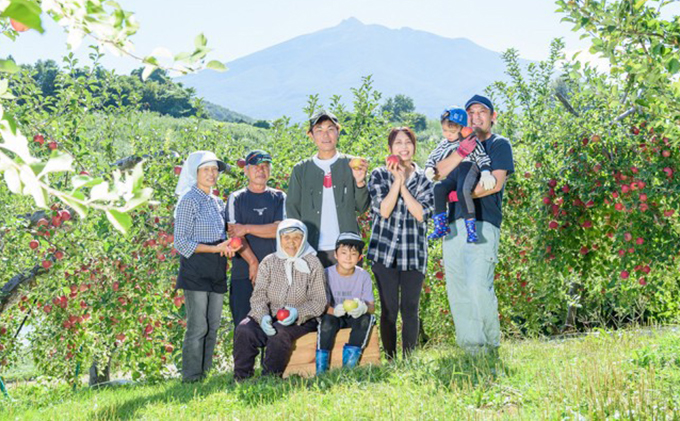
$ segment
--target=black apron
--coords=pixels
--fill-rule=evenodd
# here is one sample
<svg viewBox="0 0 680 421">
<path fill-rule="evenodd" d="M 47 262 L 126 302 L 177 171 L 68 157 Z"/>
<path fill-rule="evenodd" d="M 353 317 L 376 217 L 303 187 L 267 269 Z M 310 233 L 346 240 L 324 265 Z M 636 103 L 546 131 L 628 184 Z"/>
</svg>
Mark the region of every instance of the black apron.
<svg viewBox="0 0 680 421">
<path fill-rule="evenodd" d="M 223 294 L 227 292 L 226 270 L 228 262 L 228 258 L 217 253 L 193 253 L 188 259 L 180 255 L 180 267 L 176 285 L 176 289 L 213 292 Z M 209 245 L 216 245 L 225 240 L 221 240 L 213 243 L 205 243 Z"/>
</svg>

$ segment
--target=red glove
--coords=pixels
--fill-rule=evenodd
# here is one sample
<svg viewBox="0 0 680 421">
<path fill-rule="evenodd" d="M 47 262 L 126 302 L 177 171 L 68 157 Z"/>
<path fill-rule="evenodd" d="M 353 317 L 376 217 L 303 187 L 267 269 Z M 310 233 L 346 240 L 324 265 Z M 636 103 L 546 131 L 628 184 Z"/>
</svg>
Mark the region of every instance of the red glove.
<svg viewBox="0 0 680 421">
<path fill-rule="evenodd" d="M 457 150 L 457 152 L 460 156 L 464 158 L 468 156 L 474 150 L 477 145 L 476 136 L 470 136 L 460 141 L 460 144 Z"/>
<path fill-rule="evenodd" d="M 454 190 L 449 193 L 448 200 L 450 202 L 457 202 L 458 200 L 457 191 Z"/>
</svg>

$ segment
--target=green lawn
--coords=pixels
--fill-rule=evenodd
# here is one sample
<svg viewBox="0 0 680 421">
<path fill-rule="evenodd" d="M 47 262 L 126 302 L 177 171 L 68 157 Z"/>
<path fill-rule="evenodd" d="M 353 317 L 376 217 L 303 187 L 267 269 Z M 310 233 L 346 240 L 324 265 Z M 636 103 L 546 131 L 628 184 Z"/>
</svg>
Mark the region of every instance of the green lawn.
<svg viewBox="0 0 680 421">
<path fill-rule="evenodd" d="M 504 342 L 498 361 L 487 358 L 469 358 L 454 346 L 440 345 L 422 349 L 410 360 L 373 368 L 333 371 L 324 377 L 307 380 L 296 378 L 287 380 L 263 379 L 236 384 L 229 373 L 214 375 L 202 384 L 185 385 L 176 380 L 150 385 L 135 385 L 96 390 L 82 388 L 74 393 L 67 386 L 9 385 L 12 401 L 4 400 L 0 415 L 4 419 L 150 419 L 154 420 L 199 419 L 279 420 L 284 419 L 322 419 L 350 421 L 362 419 L 532 419 L 680 419 L 680 331 L 673 327 L 653 332 L 645 330 L 594 333 L 584 337 L 561 340 L 529 340 Z"/>
</svg>

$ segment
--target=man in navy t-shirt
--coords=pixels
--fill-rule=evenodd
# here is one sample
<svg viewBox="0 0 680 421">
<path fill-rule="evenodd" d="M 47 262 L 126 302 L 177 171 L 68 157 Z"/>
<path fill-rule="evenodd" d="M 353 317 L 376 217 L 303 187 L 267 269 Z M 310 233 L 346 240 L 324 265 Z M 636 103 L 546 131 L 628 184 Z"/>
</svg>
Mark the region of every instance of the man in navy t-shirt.
<svg viewBox="0 0 680 421">
<path fill-rule="evenodd" d="M 498 261 L 498 250 L 502 217 L 502 199 L 506 180 L 514 171 L 512 148 L 509 140 L 491 132 L 496 116 L 493 105 L 489 99 L 480 95 L 475 95 L 466 103 L 465 108 L 468 113 L 468 121 L 484 148 L 491 161 L 492 174 L 497 180 L 495 189 L 486 190 L 479 184 L 473 194 L 476 212 L 477 226 L 480 242 L 467 244 L 462 209 L 453 202 L 450 207 L 451 234 L 445 238 L 443 248 L 448 296 L 456 331 L 457 342 L 463 349 L 472 354 L 494 351 L 500 346 L 500 326 L 498 318 L 497 299 L 493 286 L 495 265 Z M 437 168 L 441 174 L 447 174 L 456 167 L 460 158 L 456 153 L 439 163 Z"/>
<path fill-rule="evenodd" d="M 254 150 L 246 155 L 244 172 L 249 181 L 247 187 L 230 194 L 227 204 L 227 212 L 228 232 L 230 237 L 240 237 L 244 239 L 244 246 L 232 260 L 231 277 L 229 292 L 229 303 L 235 325 L 245 318 L 250 310 L 250 301 L 259 263 L 266 256 L 276 251 L 276 231 L 279 222 L 286 218 L 285 213 L 285 193 L 267 186 L 271 170 L 270 165 L 272 158 L 266 151 Z"/>
</svg>

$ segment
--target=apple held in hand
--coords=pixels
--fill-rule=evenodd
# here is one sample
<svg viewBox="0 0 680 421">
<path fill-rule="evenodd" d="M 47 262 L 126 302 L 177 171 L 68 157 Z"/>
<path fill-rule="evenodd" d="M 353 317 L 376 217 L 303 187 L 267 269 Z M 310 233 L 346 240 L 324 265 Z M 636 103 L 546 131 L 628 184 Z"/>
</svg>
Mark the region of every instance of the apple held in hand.
<svg viewBox="0 0 680 421">
<path fill-rule="evenodd" d="M 463 138 L 467 138 L 468 137 L 473 133 L 473 129 L 469 127 L 463 127 L 461 131 L 461 134 Z"/>
<path fill-rule="evenodd" d="M 278 310 L 276 314 L 276 317 L 278 321 L 282 321 L 284 320 L 290 316 L 290 312 L 288 309 L 282 308 Z"/>
<path fill-rule="evenodd" d="M 358 302 L 352 299 L 347 299 L 343 301 L 343 307 L 346 312 L 348 312 L 357 308 L 358 306 Z"/>
<path fill-rule="evenodd" d="M 393 164 L 400 165 L 401 163 L 401 159 L 399 156 L 395 155 L 389 155 L 386 159 L 386 163 L 389 164 Z"/>
<path fill-rule="evenodd" d="M 239 237 L 231 237 L 228 244 L 232 249 L 239 249 L 242 245 L 243 243 L 241 238 Z"/>
<path fill-rule="evenodd" d="M 357 170 L 361 168 L 363 163 L 365 162 L 365 159 L 363 158 L 357 157 L 350 159 L 349 165 L 352 169 Z"/>
</svg>

